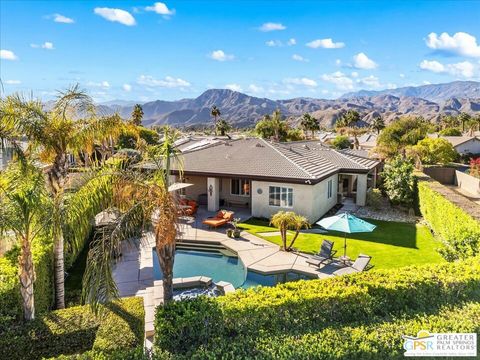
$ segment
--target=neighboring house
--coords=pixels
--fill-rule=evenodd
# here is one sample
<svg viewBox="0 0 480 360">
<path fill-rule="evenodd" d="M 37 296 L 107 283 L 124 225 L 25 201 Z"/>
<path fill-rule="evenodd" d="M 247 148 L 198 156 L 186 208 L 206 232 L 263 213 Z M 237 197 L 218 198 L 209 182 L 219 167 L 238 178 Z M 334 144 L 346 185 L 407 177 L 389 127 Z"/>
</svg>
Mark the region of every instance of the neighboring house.
<svg viewBox="0 0 480 360">
<path fill-rule="evenodd" d="M 205 203 L 210 211 L 215 211 L 223 207 L 236 206 L 244 206 L 250 209 L 252 216 L 268 218 L 279 210 L 290 210 L 305 216 L 312 222 L 318 220 L 344 197 L 353 197 L 358 205 L 365 205 L 367 189 L 375 186 L 378 162 L 353 153 L 337 151 L 324 146 L 318 141 L 305 141 L 282 143 L 277 143 L 255 138 L 246 138 L 217 142 L 197 150 L 187 151 L 182 153 L 183 178 L 176 180 L 194 184 L 184 190 L 185 196 Z M 178 168 L 173 167 L 172 174 L 178 177 Z M 142 166 L 147 169 L 152 165 Z"/>
<path fill-rule="evenodd" d="M 376 147 L 377 143 L 377 135 L 375 134 L 364 134 L 358 138 L 359 144 L 359 149 L 364 150 L 371 151 Z"/>
<path fill-rule="evenodd" d="M 465 136 L 467 135 L 459 136 L 439 136 L 436 134 L 429 134 L 428 136 L 432 138 L 441 138 L 445 139 L 451 143 L 454 148 L 458 153 L 463 155 L 470 154 L 480 154 L 480 139 L 475 136 Z"/>
</svg>

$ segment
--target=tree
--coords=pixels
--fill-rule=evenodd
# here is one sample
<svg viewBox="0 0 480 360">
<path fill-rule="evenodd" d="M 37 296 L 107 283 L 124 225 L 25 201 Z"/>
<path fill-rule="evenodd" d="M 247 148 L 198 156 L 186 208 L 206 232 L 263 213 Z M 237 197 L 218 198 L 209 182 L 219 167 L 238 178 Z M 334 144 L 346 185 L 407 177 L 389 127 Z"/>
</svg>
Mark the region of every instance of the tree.
<svg viewBox="0 0 480 360">
<path fill-rule="evenodd" d="M 440 131 L 439 130 L 439 135 L 444 136 L 461 136 L 462 134 L 462 132 L 457 128 L 446 128 Z"/>
<path fill-rule="evenodd" d="M 458 122 L 461 123 L 462 127 L 462 132 L 465 132 L 465 125 L 469 123 L 470 122 L 472 118 L 468 113 L 463 112 L 458 115 Z"/>
<path fill-rule="evenodd" d="M 441 119 L 441 123 L 444 129 L 445 128 L 454 128 L 459 126 L 460 124 L 460 122 L 458 118 L 454 116 L 450 115 L 444 115 Z"/>
<path fill-rule="evenodd" d="M 307 113 L 305 113 L 302 117 L 300 122 L 300 126 L 304 132 L 306 137 L 308 137 L 308 131 L 312 131 L 311 132 L 312 139 L 314 136 L 314 132 L 319 130 L 320 128 L 317 118 L 316 120 L 314 117 Z"/>
<path fill-rule="evenodd" d="M 332 141 L 331 143 L 334 148 L 337 149 L 346 149 L 350 148 L 351 144 L 349 138 L 346 136 L 341 135 L 337 135 Z"/>
<path fill-rule="evenodd" d="M 45 186 L 44 178 L 41 170 L 36 167 L 25 159 L 18 161 L 12 162 L 6 170 L 0 175 L 0 235 L 8 236 L 11 231 L 20 247 L 19 264 L 19 282 L 23 308 L 24 320 L 31 320 L 35 319 L 34 291 L 35 272 L 31 246 L 34 241 L 40 241 L 41 235 L 46 235 L 49 230 L 51 204 Z"/>
<path fill-rule="evenodd" d="M 411 161 L 403 159 L 399 156 L 398 156 L 393 159 L 386 162 L 384 169 L 381 175 L 383 179 L 383 184 L 386 193 L 392 203 L 397 204 L 404 205 L 409 207 L 413 207 L 416 191 L 416 178 L 414 174 L 414 167 Z"/>
<path fill-rule="evenodd" d="M 422 118 L 416 117 L 404 117 L 396 121 L 385 127 L 378 137 L 377 142 L 376 152 L 383 157 L 388 159 L 404 153 L 407 146 L 415 144 L 426 136 L 428 125 Z"/>
<path fill-rule="evenodd" d="M 140 126 L 142 125 L 142 121 L 144 114 L 142 107 L 140 104 L 135 104 L 131 115 L 131 122 L 133 125 Z"/>
<path fill-rule="evenodd" d="M 337 121 L 335 125 L 337 127 L 335 128 L 348 127 L 352 127 L 357 125 L 357 124 L 360 120 L 360 114 L 355 110 L 349 110 L 343 114 Z"/>
<path fill-rule="evenodd" d="M 224 119 L 220 119 L 217 123 L 216 121 L 215 129 L 215 133 L 218 135 L 219 133 L 221 136 L 225 136 L 229 130 L 230 131 L 232 129 L 231 125 L 225 120 Z"/>
<path fill-rule="evenodd" d="M 291 251 L 293 245 L 298 237 L 299 233 L 302 228 L 310 228 L 310 224 L 306 218 L 291 211 L 287 212 L 283 211 L 280 211 L 273 215 L 271 219 L 270 224 L 278 228 L 280 231 L 282 242 L 282 250 L 287 251 Z M 294 230 L 295 234 L 287 247 L 287 230 Z"/>
<path fill-rule="evenodd" d="M 375 116 L 372 121 L 371 128 L 378 132 L 376 133 L 380 135 L 380 131 L 384 129 L 386 126 L 384 121 L 382 117 L 380 116 Z"/>
<path fill-rule="evenodd" d="M 220 110 L 219 109 L 216 105 L 213 105 L 210 112 L 211 116 L 214 117 L 214 127 L 216 127 L 217 119 L 221 114 Z"/>
<path fill-rule="evenodd" d="M 287 122 L 283 118 L 281 113 L 279 110 L 275 110 L 272 115 L 265 115 L 263 119 L 258 122 L 255 127 L 255 131 L 260 137 L 265 138 L 272 138 L 276 141 L 287 141 L 289 127 Z"/>
<path fill-rule="evenodd" d="M 453 147 L 452 144 L 445 139 L 441 138 L 426 138 L 418 142 L 418 144 L 413 146 L 408 149 L 410 154 L 414 156 L 418 156 L 422 164 L 440 164 L 445 165 L 455 160 L 458 156 L 458 154 Z"/>
<path fill-rule="evenodd" d="M 101 234 L 92 244 L 88 255 L 86 271 L 83 280 L 83 299 L 95 308 L 98 303 L 108 301 L 118 296 L 115 282 L 112 276 L 111 267 L 122 241 L 127 241 L 138 234 L 138 229 L 152 229 L 155 236 L 156 250 L 163 276 L 164 301 L 169 301 L 173 299 L 173 270 L 177 232 L 177 203 L 175 197 L 168 191 L 171 162 L 174 161 L 181 172 L 181 162 L 178 156 L 178 152 L 174 145 L 174 132 L 166 127 L 162 145 L 152 149 L 151 157 L 155 165 L 154 172 L 140 172 L 133 168 L 128 168 L 115 174 L 112 181 L 112 193 L 110 207 L 119 210 L 119 215 L 111 225 L 104 228 Z"/>
<path fill-rule="evenodd" d="M 45 173 L 47 186 L 53 205 L 51 214 L 54 249 L 54 271 L 56 308 L 65 308 L 64 291 L 64 247 L 63 218 L 65 194 L 65 187 L 69 179 L 68 171 L 69 167 L 68 155 L 72 153 L 77 154 L 84 152 L 89 156 L 97 140 L 101 142 L 110 137 L 109 133 L 118 135 L 120 125 L 116 119 L 110 121 L 105 118 L 97 118 L 94 111 L 94 106 L 91 98 L 76 85 L 60 93 L 51 111 L 46 112 L 41 101 L 37 100 L 27 100 L 17 94 L 9 96 L 2 100 L 0 106 L 2 124 L 7 123 L 13 124 L 17 132 L 26 136 L 32 149 L 36 150 L 40 160 L 49 165 Z"/>
</svg>

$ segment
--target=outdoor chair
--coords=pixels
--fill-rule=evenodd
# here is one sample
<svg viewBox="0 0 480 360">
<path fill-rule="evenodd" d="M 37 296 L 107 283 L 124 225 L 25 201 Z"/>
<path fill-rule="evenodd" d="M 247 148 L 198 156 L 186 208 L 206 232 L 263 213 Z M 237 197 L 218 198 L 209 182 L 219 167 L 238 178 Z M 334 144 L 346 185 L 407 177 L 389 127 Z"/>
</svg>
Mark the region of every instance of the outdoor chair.
<svg viewBox="0 0 480 360">
<path fill-rule="evenodd" d="M 310 258 L 306 260 L 307 263 L 314 266 L 318 267 L 327 261 L 331 261 L 336 253 L 337 251 L 333 249 L 334 243 L 330 241 L 326 240 L 323 240 L 322 244 L 318 253 L 314 255 Z"/>
<path fill-rule="evenodd" d="M 205 225 L 206 225 L 211 228 L 216 228 L 224 225 L 228 223 L 233 220 L 234 212 L 222 210 L 220 210 L 214 217 L 210 217 L 206 219 L 201 222 Z"/>
<path fill-rule="evenodd" d="M 357 273 L 371 269 L 374 266 L 369 266 L 369 263 L 371 259 L 371 257 L 367 255 L 361 254 L 360 254 L 352 265 L 344 268 L 342 268 L 333 272 L 333 275 L 339 276 L 348 274 Z"/>
</svg>

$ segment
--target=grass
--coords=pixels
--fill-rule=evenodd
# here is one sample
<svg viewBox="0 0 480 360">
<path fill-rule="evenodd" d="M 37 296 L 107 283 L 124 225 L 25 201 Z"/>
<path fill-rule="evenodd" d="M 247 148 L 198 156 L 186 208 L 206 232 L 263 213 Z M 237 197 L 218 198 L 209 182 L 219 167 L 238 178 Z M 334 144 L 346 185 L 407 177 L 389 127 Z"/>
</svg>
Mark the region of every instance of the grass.
<svg viewBox="0 0 480 360">
<path fill-rule="evenodd" d="M 375 267 L 384 269 L 401 267 L 411 265 L 417 265 L 429 263 L 436 263 L 444 261 L 435 249 L 441 246 L 431 233 L 428 227 L 418 224 L 364 219 L 378 226 L 372 233 L 347 234 L 347 255 L 354 259 L 361 253 L 372 256 L 372 263 Z M 334 231 L 330 231 L 325 234 L 311 234 L 301 233 L 293 246 L 302 252 L 317 253 L 323 239 L 334 241 L 334 249 L 338 251 L 336 256 L 343 255 L 344 234 Z M 265 236 L 258 233 L 277 231 L 279 230 L 270 226 L 267 220 L 253 218 L 239 225 L 245 230 L 268 241 L 281 245 L 281 236 Z"/>
</svg>

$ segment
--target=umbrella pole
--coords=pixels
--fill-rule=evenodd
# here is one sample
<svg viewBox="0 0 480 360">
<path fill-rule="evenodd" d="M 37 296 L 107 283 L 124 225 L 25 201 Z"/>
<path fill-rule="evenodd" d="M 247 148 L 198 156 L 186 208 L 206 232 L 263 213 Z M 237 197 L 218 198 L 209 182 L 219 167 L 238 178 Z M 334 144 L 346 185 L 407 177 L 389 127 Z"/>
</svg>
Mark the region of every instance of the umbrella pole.
<svg viewBox="0 0 480 360">
<path fill-rule="evenodd" d="M 346 231 L 344 234 L 344 257 L 346 257 Z"/>
</svg>

